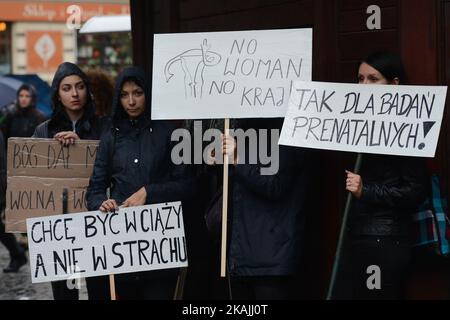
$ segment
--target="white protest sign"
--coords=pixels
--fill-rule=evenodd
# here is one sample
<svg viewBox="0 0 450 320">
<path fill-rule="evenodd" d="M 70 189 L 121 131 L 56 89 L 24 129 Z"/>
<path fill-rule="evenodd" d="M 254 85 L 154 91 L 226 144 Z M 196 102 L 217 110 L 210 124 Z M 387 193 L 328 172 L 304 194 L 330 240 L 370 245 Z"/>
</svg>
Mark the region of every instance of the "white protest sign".
<svg viewBox="0 0 450 320">
<path fill-rule="evenodd" d="M 181 202 L 168 203 L 126 208 L 121 208 L 118 212 L 105 214 L 99 211 L 34 218 L 27 219 L 27 230 L 29 245 L 31 276 L 33 283 L 70 279 L 77 277 L 86 277 L 182 267 L 186 267 L 188 264 Z"/>
<path fill-rule="evenodd" d="M 292 84 L 294 80 L 310 81 L 312 66 L 312 29 L 287 29 L 279 30 L 198 33 L 160 34 L 154 35 L 153 74 L 152 89 L 152 119 L 197 119 L 285 117 Z"/>
<path fill-rule="evenodd" d="M 279 144 L 310 148 L 367 153 L 425 157 L 434 157 L 437 145 L 444 110 L 447 87 L 438 86 L 369 85 L 315 82 L 296 82 L 289 102 L 289 107 L 284 122 Z"/>
</svg>

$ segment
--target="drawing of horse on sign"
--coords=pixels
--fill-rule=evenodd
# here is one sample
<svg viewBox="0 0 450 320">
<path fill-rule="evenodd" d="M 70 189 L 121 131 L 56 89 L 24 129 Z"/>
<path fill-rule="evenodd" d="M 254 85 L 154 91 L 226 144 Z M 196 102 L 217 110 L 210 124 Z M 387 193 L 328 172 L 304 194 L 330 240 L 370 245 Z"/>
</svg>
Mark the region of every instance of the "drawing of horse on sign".
<svg viewBox="0 0 450 320">
<path fill-rule="evenodd" d="M 166 64 L 164 70 L 166 80 L 167 84 L 174 75 L 170 70 L 174 63 L 180 63 L 184 74 L 184 86 L 186 99 L 189 97 L 194 99 L 202 97 L 204 82 L 204 72 L 206 67 L 210 67 L 218 65 L 221 60 L 221 55 L 215 52 L 211 51 L 206 39 L 204 39 L 200 49 L 190 49 L 170 59 Z"/>
</svg>

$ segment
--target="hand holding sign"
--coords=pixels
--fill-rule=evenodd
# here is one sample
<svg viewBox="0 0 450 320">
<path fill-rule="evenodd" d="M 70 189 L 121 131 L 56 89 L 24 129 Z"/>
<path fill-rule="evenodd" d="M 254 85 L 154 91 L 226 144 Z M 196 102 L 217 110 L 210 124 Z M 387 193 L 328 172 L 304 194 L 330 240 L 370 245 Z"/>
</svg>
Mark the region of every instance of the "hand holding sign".
<svg viewBox="0 0 450 320">
<path fill-rule="evenodd" d="M 228 156 L 230 163 L 234 164 L 235 166 L 237 163 L 237 145 L 235 139 L 229 135 L 225 135 L 221 134 L 222 142 L 222 152 L 224 156 Z"/>
<path fill-rule="evenodd" d="M 145 188 L 146 187 L 143 187 L 140 189 L 123 202 L 122 206 L 125 207 L 127 207 L 140 206 L 145 204 L 147 196 L 147 192 Z"/>
<path fill-rule="evenodd" d="M 132 195 L 127 199 L 126 199 L 120 207 L 122 208 L 129 207 L 140 206 L 145 205 L 147 194 L 145 187 L 142 187 L 142 188 Z M 110 212 L 116 212 L 119 208 L 115 199 L 109 199 L 104 201 L 101 205 L 99 209 L 100 211 L 105 213 Z"/>
<path fill-rule="evenodd" d="M 361 176 L 352 172 L 346 170 L 347 177 L 346 182 L 346 190 L 352 193 L 356 198 L 360 198 L 362 194 L 362 189 L 363 185 Z"/>
<path fill-rule="evenodd" d="M 66 146 L 75 144 L 76 139 L 77 140 L 80 140 L 79 136 L 74 132 L 72 131 L 62 131 L 55 134 L 54 138 L 62 144 L 62 145 Z"/>
<path fill-rule="evenodd" d="M 100 207 L 99 210 L 104 213 L 110 212 L 114 212 L 119 209 L 119 208 L 115 200 L 113 199 L 108 199 L 103 202 Z"/>
</svg>

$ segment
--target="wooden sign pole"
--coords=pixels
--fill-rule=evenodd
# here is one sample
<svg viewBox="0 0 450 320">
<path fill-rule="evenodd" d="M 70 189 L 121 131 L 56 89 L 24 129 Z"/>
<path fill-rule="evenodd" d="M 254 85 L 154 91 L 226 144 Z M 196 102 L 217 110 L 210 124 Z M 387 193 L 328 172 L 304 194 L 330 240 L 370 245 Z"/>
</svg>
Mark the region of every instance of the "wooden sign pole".
<svg viewBox="0 0 450 320">
<path fill-rule="evenodd" d="M 109 276 L 110 284 L 110 288 L 111 300 L 116 300 L 116 294 L 115 285 L 115 281 L 114 274 L 110 274 Z"/>
<path fill-rule="evenodd" d="M 228 198 L 228 168 L 229 160 L 228 156 L 224 156 L 223 169 L 223 195 L 222 218 L 222 230 L 221 253 L 221 277 L 226 277 L 226 269 L 227 247 L 227 220 Z M 225 118 L 224 133 L 226 137 L 229 133 L 229 126 L 230 120 Z"/>
</svg>

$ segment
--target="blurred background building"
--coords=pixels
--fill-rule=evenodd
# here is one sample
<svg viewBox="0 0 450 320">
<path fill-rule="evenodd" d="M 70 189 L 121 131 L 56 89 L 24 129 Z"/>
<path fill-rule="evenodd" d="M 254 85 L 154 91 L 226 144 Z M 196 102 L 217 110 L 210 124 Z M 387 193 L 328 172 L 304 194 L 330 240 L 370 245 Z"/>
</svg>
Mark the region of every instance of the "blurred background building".
<svg viewBox="0 0 450 320">
<path fill-rule="evenodd" d="M 129 14 L 129 0 L 67 1 L 29 1 L 18 0 L 14 1 L 0 1 L 0 75 L 11 74 L 36 74 L 47 82 L 51 81 L 58 65 L 65 60 L 79 64 L 83 68 L 100 68 L 108 72 L 114 77 L 120 69 L 132 63 L 131 41 L 129 32 L 115 32 L 88 34 L 80 34 L 79 29 L 88 19 L 96 16 Z"/>
<path fill-rule="evenodd" d="M 59 64 L 65 61 L 76 63 L 86 71 L 93 71 L 93 80 L 106 79 L 112 83 L 117 74 L 124 68 L 132 64 L 131 26 L 120 29 L 115 28 L 123 18 L 130 20 L 129 0 L 81 0 L 69 1 L 65 0 L 35 1 L 15 0 L 17 1 L 0 0 L 0 85 L 2 89 L 2 95 L 0 101 L 0 122 L 8 113 L 13 112 L 17 89 L 25 83 L 34 85 L 38 91 L 38 108 L 47 117 L 51 116 L 50 93 L 49 85 Z M 96 19 L 109 18 L 108 25 L 101 20 L 102 28 L 84 28 Z"/>
</svg>

